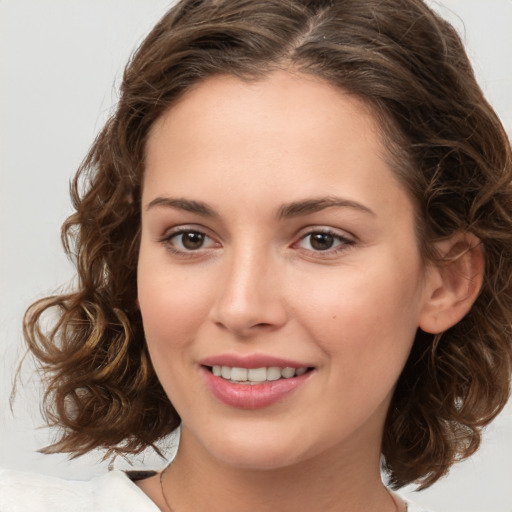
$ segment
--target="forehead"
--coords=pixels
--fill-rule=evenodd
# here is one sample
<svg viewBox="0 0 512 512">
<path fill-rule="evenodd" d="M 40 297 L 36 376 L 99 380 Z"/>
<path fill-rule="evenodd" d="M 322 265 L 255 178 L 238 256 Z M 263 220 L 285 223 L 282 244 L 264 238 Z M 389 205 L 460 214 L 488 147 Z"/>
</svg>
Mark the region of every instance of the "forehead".
<svg viewBox="0 0 512 512">
<path fill-rule="evenodd" d="M 349 199 L 364 192 L 375 196 L 380 195 L 383 201 L 393 201 L 392 196 L 404 192 L 387 163 L 387 153 L 382 142 L 378 123 L 369 106 L 355 96 L 344 92 L 320 79 L 286 72 L 275 72 L 261 81 L 245 82 L 233 76 L 220 76 L 208 79 L 189 91 L 155 123 L 148 139 L 144 195 L 160 193 L 203 196 L 211 202 L 225 197 L 225 190 L 237 190 L 234 199 L 251 204 L 258 198 L 294 201 L 309 196 L 322 196 L 341 193 Z"/>
<path fill-rule="evenodd" d="M 239 138 L 246 137 L 244 148 L 256 145 L 260 138 L 271 131 L 280 137 L 275 142 L 283 148 L 282 142 L 296 141 L 300 143 L 305 131 L 309 131 L 308 138 L 312 143 L 320 137 L 324 138 L 330 133 L 334 138 L 342 134 L 343 124 L 338 121 L 352 118 L 352 122 L 344 125 L 352 132 L 358 130 L 357 136 L 360 141 L 373 144 L 375 152 L 385 152 L 380 140 L 378 123 L 369 104 L 358 97 L 342 90 L 319 78 L 299 73 L 277 71 L 260 80 L 243 81 L 231 75 L 222 75 L 211 77 L 188 90 L 153 126 L 149 138 L 151 143 L 152 135 L 164 128 L 171 132 L 174 126 L 179 126 L 180 135 L 185 135 L 182 128 L 191 128 L 196 136 L 203 136 L 202 148 L 207 147 L 209 143 L 218 144 L 220 136 L 236 130 Z M 210 129 L 215 125 L 215 133 Z"/>
</svg>

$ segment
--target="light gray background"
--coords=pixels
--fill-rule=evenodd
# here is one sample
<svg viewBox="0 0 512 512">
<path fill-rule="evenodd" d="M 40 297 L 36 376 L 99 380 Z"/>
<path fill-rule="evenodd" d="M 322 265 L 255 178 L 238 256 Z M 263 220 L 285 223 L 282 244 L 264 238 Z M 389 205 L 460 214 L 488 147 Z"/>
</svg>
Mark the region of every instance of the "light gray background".
<svg viewBox="0 0 512 512">
<path fill-rule="evenodd" d="M 42 423 L 39 413 L 40 393 L 38 380 L 27 363 L 13 414 L 9 411 L 8 400 L 15 368 L 23 354 L 20 324 L 24 309 L 30 302 L 67 282 L 73 273 L 60 247 L 59 226 L 69 213 L 68 182 L 115 103 L 123 66 L 136 45 L 165 11 L 170 2 L 163 0 L 0 0 L 0 302 L 0 466 L 82 479 L 104 471 L 106 466 L 98 464 L 99 455 L 95 454 L 70 462 L 63 456 L 42 456 L 35 451 L 51 439 L 48 430 L 36 428 Z M 488 430 L 481 450 L 472 458 L 453 469 L 450 476 L 423 493 L 413 495 L 413 499 L 439 512 L 512 512 L 512 408 L 511 403 Z M 512 134 L 512 0 L 444 0 L 435 7 L 456 25 L 467 45 L 479 79 L 491 102 L 499 112 L 508 131 Z M 162 460 L 149 454 L 136 460 L 156 469 L 164 464 Z M 128 465 L 121 459 L 115 466 L 123 468 Z"/>
</svg>

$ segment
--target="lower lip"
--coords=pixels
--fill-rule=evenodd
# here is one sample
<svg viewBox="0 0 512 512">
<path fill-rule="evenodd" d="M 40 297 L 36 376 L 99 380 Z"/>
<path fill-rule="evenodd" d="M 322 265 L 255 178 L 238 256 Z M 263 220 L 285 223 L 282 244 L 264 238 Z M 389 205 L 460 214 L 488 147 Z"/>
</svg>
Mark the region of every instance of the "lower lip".
<svg viewBox="0 0 512 512">
<path fill-rule="evenodd" d="M 241 409 L 248 409 L 253 410 L 269 406 L 278 402 L 284 399 L 300 387 L 310 376 L 312 372 L 308 371 L 303 375 L 286 379 L 282 379 L 256 384 L 237 384 L 216 376 L 207 369 L 203 367 L 203 373 L 205 377 L 208 388 L 218 400 L 229 406 Z"/>
</svg>

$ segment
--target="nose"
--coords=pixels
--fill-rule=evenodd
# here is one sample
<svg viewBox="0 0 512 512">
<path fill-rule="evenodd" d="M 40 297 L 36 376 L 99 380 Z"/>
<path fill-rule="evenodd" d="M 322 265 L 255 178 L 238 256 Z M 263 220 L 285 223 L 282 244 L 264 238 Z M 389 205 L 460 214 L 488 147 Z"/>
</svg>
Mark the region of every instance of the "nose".
<svg viewBox="0 0 512 512">
<path fill-rule="evenodd" d="M 282 284 L 282 269 L 272 256 L 261 251 L 246 248 L 233 252 L 232 257 L 226 259 L 216 294 L 216 299 L 211 311 L 213 320 L 217 326 L 230 332 L 238 337 L 248 338 L 260 332 L 277 330 L 286 323 L 287 317 Z"/>
</svg>

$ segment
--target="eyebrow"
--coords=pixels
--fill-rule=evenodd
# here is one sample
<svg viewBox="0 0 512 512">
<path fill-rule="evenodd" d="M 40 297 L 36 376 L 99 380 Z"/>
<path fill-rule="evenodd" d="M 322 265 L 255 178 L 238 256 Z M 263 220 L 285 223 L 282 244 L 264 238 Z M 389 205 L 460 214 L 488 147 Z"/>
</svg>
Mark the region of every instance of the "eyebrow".
<svg viewBox="0 0 512 512">
<path fill-rule="evenodd" d="M 375 216 L 375 214 L 372 210 L 358 202 L 333 196 L 329 196 L 296 201 L 282 205 L 278 210 L 277 216 L 281 219 L 308 215 L 331 207 L 346 208 L 354 209 L 370 215 Z M 220 216 L 214 209 L 202 201 L 190 200 L 182 198 L 157 197 L 147 205 L 146 210 L 159 206 L 178 209 L 197 214 L 206 217 L 219 218 Z"/>
<path fill-rule="evenodd" d="M 287 218 L 301 216 L 310 214 L 329 208 L 333 207 L 350 208 L 375 216 L 375 213 L 369 208 L 358 202 L 333 196 L 327 196 L 329 197 L 314 198 L 301 201 L 292 202 L 284 205 L 278 210 L 278 218 Z"/>
<path fill-rule="evenodd" d="M 212 217 L 216 218 L 220 216 L 209 206 L 205 203 L 200 201 L 190 200 L 182 198 L 158 197 L 154 199 L 147 205 L 146 210 L 148 210 L 154 207 L 159 206 L 178 209 L 208 217 Z"/>
</svg>

